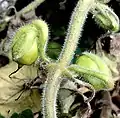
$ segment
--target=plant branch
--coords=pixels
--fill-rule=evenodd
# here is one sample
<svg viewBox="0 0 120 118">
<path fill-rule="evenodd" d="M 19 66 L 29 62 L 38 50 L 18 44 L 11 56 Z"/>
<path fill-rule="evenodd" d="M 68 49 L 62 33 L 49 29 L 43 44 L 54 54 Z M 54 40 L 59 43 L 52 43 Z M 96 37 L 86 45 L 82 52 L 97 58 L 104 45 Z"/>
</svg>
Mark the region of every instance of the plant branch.
<svg viewBox="0 0 120 118">
<path fill-rule="evenodd" d="M 94 0 L 79 0 L 76 7 L 75 8 L 71 17 L 71 20 L 69 24 L 68 32 L 66 37 L 64 46 L 59 58 L 58 63 L 57 63 L 48 70 L 47 81 L 46 79 L 45 86 L 43 92 L 43 118 L 57 118 L 56 111 L 56 103 L 57 93 L 59 89 L 60 84 L 62 80 L 61 75 L 64 70 L 65 67 L 70 64 L 71 61 L 73 56 L 74 56 L 74 52 L 76 49 L 78 42 L 79 38 L 80 38 L 83 26 L 88 13 L 94 4 Z"/>
<path fill-rule="evenodd" d="M 21 15 L 29 12 L 33 10 L 39 6 L 39 5 L 45 1 L 46 0 L 35 0 L 29 4 L 24 8 L 15 14 L 16 15 L 10 16 L 6 16 L 4 19 L 5 22 L 8 22 L 12 19 L 16 17 L 17 14 L 17 16 L 21 16 Z M 15 12 L 16 12 L 16 11 L 15 10 Z"/>
<path fill-rule="evenodd" d="M 70 64 L 72 57 L 73 59 L 74 53 L 75 52 L 78 42 L 78 41 L 81 36 L 85 20 L 87 17 L 87 15 L 89 11 L 91 8 L 92 6 L 93 8 L 94 0 L 79 0 L 77 6 L 75 8 L 71 17 L 71 20 L 69 24 L 68 31 L 65 41 L 64 46 L 60 55 L 59 60 L 61 64 L 61 65 L 65 66 Z"/>
<path fill-rule="evenodd" d="M 32 2 L 27 6 L 20 11 L 19 11 L 17 15 L 19 15 L 24 14 L 33 10 L 39 6 L 39 5 L 45 1 L 46 0 L 35 0 Z"/>
</svg>

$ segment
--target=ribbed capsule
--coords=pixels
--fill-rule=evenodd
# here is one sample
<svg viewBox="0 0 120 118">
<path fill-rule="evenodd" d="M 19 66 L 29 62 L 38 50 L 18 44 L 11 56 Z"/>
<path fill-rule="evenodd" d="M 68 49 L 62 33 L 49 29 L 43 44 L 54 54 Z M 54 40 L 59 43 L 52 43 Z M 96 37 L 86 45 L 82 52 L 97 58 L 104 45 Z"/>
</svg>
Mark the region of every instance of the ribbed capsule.
<svg viewBox="0 0 120 118">
<path fill-rule="evenodd" d="M 14 61 L 18 62 L 18 63 L 23 65 L 26 64 L 24 65 L 29 65 L 36 61 L 36 60 L 38 56 L 38 50 L 37 41 L 36 32 L 36 28 L 35 28 L 31 25 L 26 25 L 28 26 L 24 26 L 20 28 L 19 29 L 17 33 L 16 33 L 13 39 L 12 50 L 12 57 Z"/>
<path fill-rule="evenodd" d="M 80 56 L 77 58 L 76 63 L 78 65 L 81 67 L 92 71 L 99 72 L 102 74 L 107 75 L 103 78 L 102 76 L 102 78 L 98 78 L 94 76 L 93 78 L 93 76 L 89 76 L 84 74 L 83 76 L 85 81 L 86 81 L 93 85 L 96 90 L 105 89 L 113 88 L 114 86 L 114 81 L 112 79 L 112 75 L 110 70 L 103 60 L 101 58 L 94 54 L 85 52 L 86 53 L 84 53 Z"/>
<path fill-rule="evenodd" d="M 112 32 L 117 32 L 119 29 L 119 19 L 117 15 L 116 15 L 112 9 L 105 4 L 100 3 L 96 3 L 94 7 L 96 7 L 92 10 L 93 16 L 93 17 L 98 25 L 106 30 L 108 30 Z"/>
<path fill-rule="evenodd" d="M 17 62 L 22 65 L 29 65 L 33 63 L 37 60 L 38 57 L 45 60 L 46 57 L 45 52 L 46 43 L 48 38 L 48 28 L 44 21 L 39 20 L 35 20 L 30 24 L 26 24 L 28 25 L 23 26 L 20 28 L 18 30 L 14 36 L 13 38 L 12 49 L 12 56 L 13 60 Z M 43 25 L 41 24 L 42 22 L 43 24 Z"/>
</svg>

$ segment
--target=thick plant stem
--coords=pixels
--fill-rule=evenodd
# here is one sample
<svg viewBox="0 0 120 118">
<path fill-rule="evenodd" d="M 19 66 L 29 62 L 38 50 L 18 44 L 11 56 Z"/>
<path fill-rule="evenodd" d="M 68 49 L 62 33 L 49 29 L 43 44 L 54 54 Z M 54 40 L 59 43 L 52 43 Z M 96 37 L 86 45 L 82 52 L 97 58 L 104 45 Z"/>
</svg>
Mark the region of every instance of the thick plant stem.
<svg viewBox="0 0 120 118">
<path fill-rule="evenodd" d="M 63 66 L 67 65 L 71 62 L 71 58 L 72 59 L 78 43 L 78 41 L 81 36 L 81 35 L 83 28 L 84 23 L 88 13 L 91 8 L 92 6 L 93 8 L 94 0 L 79 0 L 77 5 L 73 12 L 72 17 L 71 15 L 71 20 L 69 24 L 67 36 L 66 37 L 64 46 L 61 54 L 60 55 L 59 60 L 60 62 Z"/>
<path fill-rule="evenodd" d="M 57 67 L 54 67 L 54 69 L 49 70 L 48 76 L 47 80 L 48 79 L 45 84 L 45 87 L 43 93 L 43 118 L 57 118 L 56 111 L 56 104 L 57 92 L 59 88 L 60 84 L 62 80 L 63 79 L 58 76 L 60 76 L 62 71 L 60 69 L 56 69 L 59 67 L 55 66 Z"/>
<path fill-rule="evenodd" d="M 75 8 L 73 12 L 69 26 L 67 35 L 66 37 L 64 46 L 58 61 L 54 66 L 50 66 L 53 67 L 49 69 L 48 72 L 47 78 L 43 92 L 43 118 L 57 118 L 56 111 L 56 103 L 57 93 L 59 89 L 60 84 L 62 80 L 60 77 L 65 67 L 70 64 L 71 61 L 77 46 L 79 38 L 80 38 L 83 26 L 88 13 L 91 8 L 94 4 L 94 0 L 79 0 L 76 7 Z"/>
</svg>

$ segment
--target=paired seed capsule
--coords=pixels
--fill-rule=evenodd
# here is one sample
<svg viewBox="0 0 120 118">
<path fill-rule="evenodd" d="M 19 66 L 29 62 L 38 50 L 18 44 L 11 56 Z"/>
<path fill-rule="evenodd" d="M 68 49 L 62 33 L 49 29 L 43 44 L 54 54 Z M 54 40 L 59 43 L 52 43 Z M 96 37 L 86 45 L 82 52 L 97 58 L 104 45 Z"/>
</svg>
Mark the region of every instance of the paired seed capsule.
<svg viewBox="0 0 120 118">
<path fill-rule="evenodd" d="M 23 26 L 20 28 L 18 30 L 13 38 L 12 49 L 12 56 L 13 60 L 17 62 L 18 64 L 25 65 L 29 65 L 33 63 L 37 60 L 38 57 L 42 58 L 44 60 L 46 59 L 45 50 L 46 45 L 48 38 L 48 29 L 47 25 L 44 21 L 40 20 L 34 20 L 32 23 L 27 25 Z"/>
<path fill-rule="evenodd" d="M 95 9 L 92 10 L 92 12 L 94 16 L 94 18 L 96 22 L 98 25 L 106 30 L 108 30 L 112 32 L 117 32 L 119 29 L 119 19 L 117 15 L 115 14 L 113 10 L 106 5 L 98 2 L 98 3 L 95 4 Z"/>
<path fill-rule="evenodd" d="M 84 80 L 88 82 L 93 85 L 96 90 L 105 89 L 109 89 L 114 87 L 114 81 L 112 79 L 112 75 L 110 70 L 103 60 L 101 58 L 94 54 L 85 52 L 86 53 L 84 53 L 80 56 L 77 58 L 76 63 L 76 64 L 85 69 L 87 69 L 94 72 L 98 72 L 104 75 L 107 75 L 100 78 L 98 78 L 94 76 L 90 76 L 86 75 L 87 74 L 82 75 Z"/>
</svg>

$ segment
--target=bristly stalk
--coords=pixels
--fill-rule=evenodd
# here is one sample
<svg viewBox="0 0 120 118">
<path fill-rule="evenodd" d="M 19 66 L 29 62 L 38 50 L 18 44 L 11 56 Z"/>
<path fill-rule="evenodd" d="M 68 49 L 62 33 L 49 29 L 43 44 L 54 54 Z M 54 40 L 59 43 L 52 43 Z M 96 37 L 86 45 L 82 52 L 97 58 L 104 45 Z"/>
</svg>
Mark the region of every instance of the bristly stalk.
<svg viewBox="0 0 120 118">
<path fill-rule="evenodd" d="M 60 84 L 62 80 L 60 77 L 62 73 L 62 72 L 67 65 L 69 65 L 74 55 L 74 50 L 75 52 L 78 42 L 78 41 L 81 36 L 81 31 L 82 33 L 84 23 L 88 13 L 93 6 L 95 0 L 79 0 L 76 7 L 75 8 L 71 17 L 71 21 L 70 21 L 67 35 L 65 41 L 65 43 L 59 58 L 58 63 L 57 63 L 48 70 L 47 81 L 46 79 L 45 86 L 43 92 L 43 118 L 57 118 L 56 111 L 56 103 L 57 93 L 59 89 Z"/>
<path fill-rule="evenodd" d="M 17 16 L 20 16 L 31 11 L 36 9 L 39 5 L 45 1 L 46 0 L 35 0 L 29 4 L 24 8 L 15 14 L 16 15 L 11 16 L 5 16 L 4 20 L 6 21 L 4 22 L 9 22 L 10 20 L 15 18 L 17 14 Z M 15 11 L 16 13 L 16 10 Z"/>
<path fill-rule="evenodd" d="M 17 15 L 25 14 L 26 13 L 36 9 L 39 5 L 45 1 L 46 0 L 35 0 L 32 2 L 27 6 L 17 13 Z"/>
<path fill-rule="evenodd" d="M 71 17 L 71 20 L 69 24 L 68 31 L 65 41 L 64 46 L 61 53 L 59 58 L 59 62 L 64 66 L 68 65 L 69 63 L 70 65 L 71 59 L 72 59 L 78 43 L 79 38 L 80 38 L 82 33 L 83 27 L 85 20 L 87 17 L 87 15 L 89 11 L 94 4 L 94 0 L 79 0 L 77 6 L 75 8 Z"/>
</svg>

